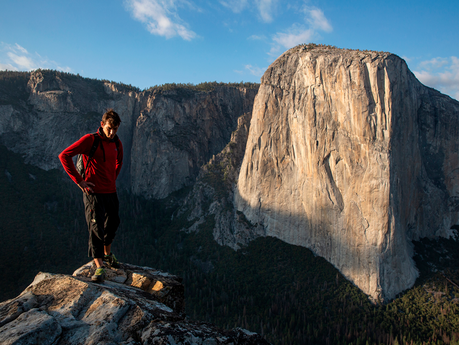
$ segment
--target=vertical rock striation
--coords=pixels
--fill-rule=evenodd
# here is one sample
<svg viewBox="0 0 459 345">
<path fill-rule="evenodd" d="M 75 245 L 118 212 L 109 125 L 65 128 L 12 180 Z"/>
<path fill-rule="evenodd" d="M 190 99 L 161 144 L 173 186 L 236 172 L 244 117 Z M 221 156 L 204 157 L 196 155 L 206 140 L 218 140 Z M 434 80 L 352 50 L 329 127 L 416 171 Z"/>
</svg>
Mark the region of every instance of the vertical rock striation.
<svg viewBox="0 0 459 345">
<path fill-rule="evenodd" d="M 235 203 L 238 210 L 243 212 L 250 222 L 264 226 L 268 236 L 274 236 L 289 243 L 307 247 L 333 264 L 350 280 L 375 299 L 389 299 L 413 284 L 417 276 L 417 270 L 412 259 L 412 240 L 428 236 L 449 236 L 451 226 L 458 223 L 459 171 L 459 102 L 419 83 L 402 59 L 389 53 L 355 51 L 309 45 L 295 47 L 283 54 L 265 72 L 255 101 L 249 136 L 235 195 Z"/>
</svg>

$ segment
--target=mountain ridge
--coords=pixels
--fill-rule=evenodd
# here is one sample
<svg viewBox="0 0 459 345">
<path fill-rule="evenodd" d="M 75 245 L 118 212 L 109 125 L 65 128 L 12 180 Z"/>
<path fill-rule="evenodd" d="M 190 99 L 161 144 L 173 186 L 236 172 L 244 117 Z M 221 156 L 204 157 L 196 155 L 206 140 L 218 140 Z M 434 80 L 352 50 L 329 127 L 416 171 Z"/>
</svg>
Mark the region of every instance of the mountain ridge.
<svg viewBox="0 0 459 345">
<path fill-rule="evenodd" d="M 38 70 L 28 73 L 0 72 L 0 80 L 4 82 L 0 88 L 0 142 L 13 151 L 23 153 L 26 162 L 47 170 L 55 168 L 61 169 L 57 156 L 65 148 L 85 134 L 97 131 L 101 116 L 107 108 L 115 108 L 122 118 L 122 123 L 118 134 L 123 143 L 125 155 L 124 164 L 119 180 L 120 187 L 151 198 L 161 199 L 173 192 L 192 183 L 202 165 L 214 154 L 218 153 L 227 143 L 240 115 L 250 110 L 256 93 L 257 85 L 248 84 L 250 88 L 227 86 L 217 83 L 203 83 L 203 91 L 171 86 L 160 87 L 140 92 L 128 86 L 85 78 L 58 72 Z M 156 171 L 156 176 L 150 176 L 149 171 Z M 17 91 L 15 98 L 13 86 Z M 155 182 L 162 180 L 160 186 Z"/>
</svg>

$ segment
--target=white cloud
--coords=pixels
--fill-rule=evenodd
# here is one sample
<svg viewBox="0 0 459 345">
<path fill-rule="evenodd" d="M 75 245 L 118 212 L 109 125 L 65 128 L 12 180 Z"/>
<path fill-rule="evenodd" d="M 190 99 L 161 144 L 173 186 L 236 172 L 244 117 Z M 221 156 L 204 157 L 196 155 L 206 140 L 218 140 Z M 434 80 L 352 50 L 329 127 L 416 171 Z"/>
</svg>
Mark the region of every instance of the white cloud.
<svg viewBox="0 0 459 345">
<path fill-rule="evenodd" d="M 333 30 L 331 25 L 327 19 L 325 18 L 324 14 L 321 9 L 316 8 L 312 8 L 306 7 L 305 6 L 304 11 L 307 17 L 307 21 L 310 25 L 312 29 L 316 29 L 321 30 L 326 32 L 330 32 Z"/>
<path fill-rule="evenodd" d="M 408 63 L 412 61 L 412 58 L 407 57 L 405 56 L 401 56 L 402 60 L 403 59 Z"/>
<path fill-rule="evenodd" d="M 458 100 L 459 100 L 459 58 L 452 56 L 448 58 L 439 57 L 426 61 L 421 61 L 418 65 L 419 70 L 413 72 L 422 83 L 428 86 L 436 89 Z"/>
<path fill-rule="evenodd" d="M 168 39 L 176 36 L 180 36 L 183 39 L 188 41 L 196 37 L 196 33 L 187 28 L 185 23 L 180 19 L 177 13 L 177 7 L 180 5 L 187 5 L 193 7 L 190 3 L 184 0 L 126 0 L 125 3 L 135 19 L 145 24 L 149 32 L 155 35 L 163 36 Z"/>
<path fill-rule="evenodd" d="M 276 8 L 277 2 L 277 0 L 255 0 L 255 3 L 259 12 L 259 14 L 261 18 L 264 22 L 269 23 L 273 21 L 273 14 Z"/>
<path fill-rule="evenodd" d="M 244 67 L 253 75 L 258 76 L 256 77 L 261 77 L 264 73 L 266 70 L 266 68 L 262 68 L 250 65 L 245 65 Z"/>
<path fill-rule="evenodd" d="M 269 23 L 273 21 L 273 15 L 274 15 L 278 0 L 256 0 L 252 1 L 244 0 L 219 0 L 219 3 L 223 6 L 230 9 L 233 13 L 240 13 L 247 8 L 256 10 L 260 19 L 264 22 Z"/>
<path fill-rule="evenodd" d="M 17 67 L 13 66 L 14 65 L 8 64 L 0 63 L 0 71 L 5 70 L 13 71 L 17 71 L 18 70 Z"/>
<path fill-rule="evenodd" d="M 277 33 L 273 38 L 273 40 L 276 44 L 288 49 L 292 47 L 302 43 L 309 42 L 313 36 L 315 32 L 313 29 L 307 29 L 304 25 L 294 24 L 284 32 Z"/>
<path fill-rule="evenodd" d="M 265 40 L 266 38 L 266 36 L 264 35 L 252 35 L 246 39 L 251 40 Z"/>
<path fill-rule="evenodd" d="M 437 69 L 447 65 L 448 63 L 448 59 L 446 58 L 437 57 L 430 60 L 424 61 L 423 60 L 420 64 L 419 62 L 419 67 L 424 68 L 428 70 Z"/>
<path fill-rule="evenodd" d="M 40 68 L 47 69 L 52 69 L 71 72 L 71 68 L 67 67 L 61 67 L 57 62 L 49 60 L 40 56 L 39 53 L 31 54 L 24 48 L 17 43 L 13 45 L 2 42 L 0 44 L 0 70 L 28 71 Z"/>
<path fill-rule="evenodd" d="M 243 11 L 247 6 L 247 0 L 224 0 L 226 1 L 220 0 L 220 4 L 230 9 L 235 13 L 239 13 Z"/>
<path fill-rule="evenodd" d="M 16 42 L 15 46 L 17 50 L 25 54 L 28 54 L 28 51 L 24 48 L 18 44 Z"/>
<path fill-rule="evenodd" d="M 30 57 L 23 55 L 24 56 L 19 56 L 15 54 L 12 52 L 8 52 L 7 55 L 10 59 L 19 69 L 24 70 L 32 70 L 37 68 L 35 63 Z"/>
<path fill-rule="evenodd" d="M 332 26 L 324 14 L 322 10 L 314 7 L 309 7 L 305 6 L 302 11 L 305 14 L 304 23 L 295 23 L 289 28 L 281 32 L 278 32 L 273 36 L 271 48 L 269 55 L 273 56 L 277 56 L 282 48 L 289 49 L 299 44 L 305 43 L 309 43 L 314 39 L 318 37 L 320 31 L 329 32 L 333 30 Z"/>
</svg>

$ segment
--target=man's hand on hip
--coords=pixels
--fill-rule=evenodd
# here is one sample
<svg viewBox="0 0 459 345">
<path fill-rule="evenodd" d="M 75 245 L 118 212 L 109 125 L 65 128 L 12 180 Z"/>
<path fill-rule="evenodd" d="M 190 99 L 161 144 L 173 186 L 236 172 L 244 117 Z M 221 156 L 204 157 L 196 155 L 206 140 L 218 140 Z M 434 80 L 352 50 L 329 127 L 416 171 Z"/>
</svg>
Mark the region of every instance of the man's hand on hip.
<svg viewBox="0 0 459 345">
<path fill-rule="evenodd" d="M 85 180 L 82 180 L 78 185 L 83 192 L 87 194 L 94 193 L 93 189 L 91 188 L 95 186 L 96 185 L 90 182 L 86 182 Z"/>
</svg>

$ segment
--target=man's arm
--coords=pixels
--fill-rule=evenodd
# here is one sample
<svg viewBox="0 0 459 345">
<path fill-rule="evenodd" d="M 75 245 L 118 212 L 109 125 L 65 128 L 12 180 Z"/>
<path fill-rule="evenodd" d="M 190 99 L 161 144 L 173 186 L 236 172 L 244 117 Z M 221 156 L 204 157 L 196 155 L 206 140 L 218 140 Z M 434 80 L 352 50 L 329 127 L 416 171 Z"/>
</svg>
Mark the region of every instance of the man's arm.
<svg viewBox="0 0 459 345">
<path fill-rule="evenodd" d="M 123 162 L 123 155 L 124 151 L 123 150 L 123 146 L 120 140 L 119 141 L 118 149 L 119 151 L 117 156 L 116 165 L 116 178 L 117 178 L 120 172 Z"/>
<path fill-rule="evenodd" d="M 91 189 L 87 182 L 83 179 L 76 169 L 72 159 L 75 155 L 80 154 L 88 154 L 92 146 L 94 140 L 92 134 L 87 134 L 61 152 L 59 158 L 65 170 L 73 181 L 81 187 L 85 192 L 84 188 L 89 188 Z"/>
</svg>

